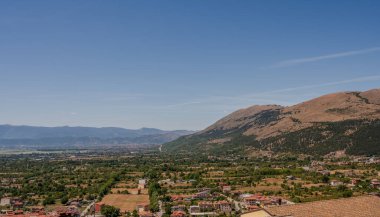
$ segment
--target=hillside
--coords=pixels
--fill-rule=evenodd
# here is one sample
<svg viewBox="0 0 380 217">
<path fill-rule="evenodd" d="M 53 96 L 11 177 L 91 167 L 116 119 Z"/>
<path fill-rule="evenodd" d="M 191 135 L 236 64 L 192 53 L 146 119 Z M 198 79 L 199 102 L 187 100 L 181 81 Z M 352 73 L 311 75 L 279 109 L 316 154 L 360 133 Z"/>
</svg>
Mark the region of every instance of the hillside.
<svg viewBox="0 0 380 217">
<path fill-rule="evenodd" d="M 380 88 L 363 92 L 344 92 L 329 94 L 292 106 L 286 107 L 275 105 L 254 106 L 239 110 L 223 118 L 204 130 L 192 135 L 182 137 L 163 146 L 165 151 L 183 151 L 194 150 L 218 153 L 229 153 L 242 152 L 249 154 L 256 151 L 285 152 L 312 154 L 327 154 L 335 151 L 342 150 L 349 154 L 380 154 Z"/>
</svg>

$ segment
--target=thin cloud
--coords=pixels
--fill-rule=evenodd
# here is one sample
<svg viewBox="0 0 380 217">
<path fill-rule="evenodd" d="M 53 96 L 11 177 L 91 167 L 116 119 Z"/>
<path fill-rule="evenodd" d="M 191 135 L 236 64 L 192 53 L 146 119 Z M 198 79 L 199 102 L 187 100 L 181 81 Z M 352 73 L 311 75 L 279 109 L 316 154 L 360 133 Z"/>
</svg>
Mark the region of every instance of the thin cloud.
<svg viewBox="0 0 380 217">
<path fill-rule="evenodd" d="M 345 80 L 324 83 L 312 85 L 308 85 L 295 87 L 289 88 L 281 89 L 265 92 L 266 93 L 279 93 L 295 91 L 314 88 L 332 86 L 339 85 L 343 84 L 354 83 L 370 81 L 375 81 L 380 80 L 380 75 L 374 75 L 376 76 L 371 76 L 361 77 Z"/>
<path fill-rule="evenodd" d="M 202 110 L 206 109 L 212 111 L 217 111 L 222 108 L 227 111 L 232 111 L 242 107 L 254 104 L 271 104 L 292 105 L 298 103 L 299 98 L 307 98 L 311 97 L 305 90 L 340 85 L 354 83 L 376 81 L 380 81 L 380 75 L 374 75 L 372 76 L 367 76 L 337 81 L 323 83 L 312 85 L 308 85 L 285 88 L 243 95 L 231 96 L 206 96 L 196 99 L 193 101 L 186 101 L 173 104 L 161 105 L 147 105 L 143 106 L 137 105 L 121 106 L 124 108 L 155 110 L 164 110 L 183 111 L 188 106 L 192 109 L 202 109 Z M 181 107 L 181 110 L 177 109 Z"/>
<path fill-rule="evenodd" d="M 179 107 L 188 105 L 199 104 L 203 102 L 199 102 L 197 101 L 195 102 L 186 102 L 175 104 L 167 105 L 163 107 Z"/>
<path fill-rule="evenodd" d="M 279 68 L 292 66 L 301 64 L 305 63 L 314 62 L 325 60 L 338 58 L 352 56 L 370 53 L 378 51 L 380 51 L 380 47 L 373 47 L 371 48 L 349 51 L 325 55 L 312 57 L 302 58 L 287 60 L 276 63 L 273 65 L 268 68 Z"/>
<path fill-rule="evenodd" d="M 366 82 L 375 81 L 380 81 L 380 75 L 374 75 L 372 76 L 368 76 L 360 77 L 349 79 L 337 81 L 323 83 L 312 85 L 307 85 L 287 88 L 279 89 L 268 91 L 251 94 L 242 95 L 238 96 L 228 96 L 220 97 L 222 96 L 208 98 L 208 99 L 203 101 L 199 101 L 199 104 L 207 102 L 216 102 L 214 101 L 230 102 L 238 100 L 250 101 L 254 100 L 263 102 L 266 101 L 272 103 L 277 103 L 281 102 L 284 104 L 291 104 L 292 102 L 283 101 L 279 99 L 285 96 L 284 94 L 291 92 L 293 92 L 310 89 L 326 87 L 340 85 L 354 83 Z M 293 98 L 296 96 L 292 96 Z"/>
</svg>

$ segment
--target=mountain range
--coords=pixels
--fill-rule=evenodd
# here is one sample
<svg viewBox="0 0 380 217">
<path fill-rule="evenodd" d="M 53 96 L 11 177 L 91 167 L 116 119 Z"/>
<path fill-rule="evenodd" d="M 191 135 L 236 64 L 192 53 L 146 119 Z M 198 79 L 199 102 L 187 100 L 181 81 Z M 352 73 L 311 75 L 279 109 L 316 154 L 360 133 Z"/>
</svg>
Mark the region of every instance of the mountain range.
<svg viewBox="0 0 380 217">
<path fill-rule="evenodd" d="M 66 126 L 60 127 L 47 127 L 25 126 L 0 125 L 0 147 L 28 146 L 43 147 L 52 147 L 64 145 L 65 147 L 73 145 L 84 145 L 88 146 L 95 145 L 111 145 L 134 144 L 160 144 L 171 141 L 181 136 L 193 133 L 193 131 L 180 130 L 168 131 L 152 128 L 130 129 L 111 127 L 98 128 L 90 127 L 70 127 Z"/>
<path fill-rule="evenodd" d="M 240 153 L 248 155 L 255 155 L 259 153 L 294 153 L 316 155 L 324 155 L 338 152 L 353 155 L 365 155 L 380 154 L 380 89 L 375 89 L 363 92 L 342 92 L 325 95 L 314 99 L 291 106 L 286 107 L 278 105 L 258 105 L 236 111 L 203 130 L 191 135 L 182 136 L 178 139 L 163 145 L 163 150 L 170 152 L 185 151 L 217 154 Z"/>
</svg>

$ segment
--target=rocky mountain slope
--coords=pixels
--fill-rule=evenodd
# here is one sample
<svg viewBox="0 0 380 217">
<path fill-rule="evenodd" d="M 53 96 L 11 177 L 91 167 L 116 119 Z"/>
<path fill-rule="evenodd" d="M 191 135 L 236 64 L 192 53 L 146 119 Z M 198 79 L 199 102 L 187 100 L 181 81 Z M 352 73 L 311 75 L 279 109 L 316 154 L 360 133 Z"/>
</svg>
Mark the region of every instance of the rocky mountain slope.
<svg viewBox="0 0 380 217">
<path fill-rule="evenodd" d="M 164 150 L 171 151 L 178 151 L 199 150 L 217 153 L 225 153 L 244 152 L 248 154 L 258 150 L 276 152 L 291 152 L 311 154 L 326 154 L 336 151 L 341 150 L 351 154 L 380 154 L 380 89 L 375 89 L 364 92 L 342 92 L 325 95 L 293 106 L 285 107 L 277 105 L 254 106 L 239 110 L 223 118 L 204 130 L 192 135 L 182 137 L 174 141 L 164 145 Z"/>
</svg>

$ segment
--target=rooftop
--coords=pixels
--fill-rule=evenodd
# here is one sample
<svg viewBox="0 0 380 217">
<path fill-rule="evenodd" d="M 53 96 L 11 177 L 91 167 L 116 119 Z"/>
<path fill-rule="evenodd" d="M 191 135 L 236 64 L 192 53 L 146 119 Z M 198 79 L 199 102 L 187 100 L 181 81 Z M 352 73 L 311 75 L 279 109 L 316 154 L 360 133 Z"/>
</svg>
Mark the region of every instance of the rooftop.
<svg viewBox="0 0 380 217">
<path fill-rule="evenodd" d="M 365 196 L 362 196 L 347 198 L 328 200 L 289 205 L 270 207 L 265 209 L 273 216 L 281 216 L 304 217 L 313 217 L 317 216 L 322 217 L 353 217 L 351 216 L 360 217 L 376 217 L 380 216 L 380 197 L 373 195 L 369 195 Z"/>
</svg>

